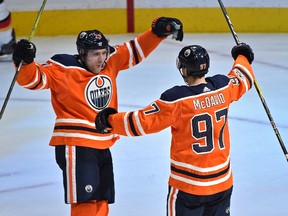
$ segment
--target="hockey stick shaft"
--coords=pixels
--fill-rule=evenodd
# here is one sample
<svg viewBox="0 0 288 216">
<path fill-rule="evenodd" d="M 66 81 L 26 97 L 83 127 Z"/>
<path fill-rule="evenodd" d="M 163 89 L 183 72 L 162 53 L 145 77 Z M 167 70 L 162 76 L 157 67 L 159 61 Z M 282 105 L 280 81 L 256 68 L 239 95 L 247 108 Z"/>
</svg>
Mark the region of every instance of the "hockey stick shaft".
<svg viewBox="0 0 288 216">
<path fill-rule="evenodd" d="M 4 113 L 6 107 L 11 95 L 13 89 L 18 75 L 23 63 L 23 60 L 22 60 L 19 65 L 16 71 L 11 83 L 7 94 L 1 109 L 0 116 L 0 118 L 1 120 Z M 39 10 L 36 19 L 32 28 L 32 30 L 27 40 L 31 42 L 36 30 L 41 16 L 47 1 L 48 0 L 43 0 L 43 2 L 40 9 Z"/>
<path fill-rule="evenodd" d="M 220 6 L 222 11 L 227 23 L 230 30 L 237 45 L 239 45 L 240 41 L 237 34 L 236 33 L 233 26 L 232 21 L 231 23 L 230 17 L 229 17 L 224 5 L 221 0 L 218 0 L 218 2 Z"/>
<path fill-rule="evenodd" d="M 255 87 L 262 104 L 268 117 L 275 134 L 278 140 L 283 152 L 285 156 L 287 161 L 288 161 L 288 153 L 275 123 L 272 117 L 271 113 L 269 109 L 262 93 L 260 89 L 260 87 L 255 77 L 254 81 L 254 85 Z M 218 0 L 219 6 L 220 4 L 221 9 L 229 27 L 235 41 L 237 45 L 241 42 L 240 41 L 236 32 L 229 17 L 224 5 L 221 0 Z"/>
</svg>

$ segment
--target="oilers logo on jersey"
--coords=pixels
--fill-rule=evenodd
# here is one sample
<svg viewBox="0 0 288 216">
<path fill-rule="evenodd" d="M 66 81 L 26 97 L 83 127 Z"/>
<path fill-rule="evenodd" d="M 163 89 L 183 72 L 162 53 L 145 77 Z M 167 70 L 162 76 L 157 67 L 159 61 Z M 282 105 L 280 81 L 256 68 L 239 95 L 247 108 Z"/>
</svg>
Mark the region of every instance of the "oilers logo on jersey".
<svg viewBox="0 0 288 216">
<path fill-rule="evenodd" d="M 109 77 L 107 76 L 102 75 L 98 75 L 94 77 L 93 77 L 86 86 L 85 95 L 86 100 L 90 106 L 91 107 L 96 110 L 99 111 L 108 106 L 111 100 L 112 94 L 112 83 Z"/>
</svg>

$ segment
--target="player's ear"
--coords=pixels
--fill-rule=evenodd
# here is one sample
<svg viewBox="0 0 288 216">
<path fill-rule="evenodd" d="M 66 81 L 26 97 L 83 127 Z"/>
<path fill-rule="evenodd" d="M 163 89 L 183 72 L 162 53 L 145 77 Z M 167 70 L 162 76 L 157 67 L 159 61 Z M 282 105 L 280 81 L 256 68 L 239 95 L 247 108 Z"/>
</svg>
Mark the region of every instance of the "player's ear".
<svg viewBox="0 0 288 216">
<path fill-rule="evenodd" d="M 182 73 L 184 76 L 188 76 L 187 70 L 188 71 L 186 67 L 184 65 L 182 68 Z"/>
</svg>

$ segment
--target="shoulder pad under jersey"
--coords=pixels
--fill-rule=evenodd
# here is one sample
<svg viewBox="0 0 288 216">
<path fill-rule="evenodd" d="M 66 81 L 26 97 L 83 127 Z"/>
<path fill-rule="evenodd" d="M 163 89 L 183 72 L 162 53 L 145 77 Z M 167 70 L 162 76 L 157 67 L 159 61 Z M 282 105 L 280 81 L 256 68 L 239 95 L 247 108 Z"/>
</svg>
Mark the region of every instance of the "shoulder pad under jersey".
<svg viewBox="0 0 288 216">
<path fill-rule="evenodd" d="M 160 98 L 162 100 L 171 102 L 176 100 L 179 99 L 189 96 L 191 96 L 191 92 L 188 90 L 189 86 L 184 86 L 184 85 L 182 86 L 174 86 L 174 87 L 167 90 L 163 93 L 162 94 Z"/>
<path fill-rule="evenodd" d="M 51 58 L 54 61 L 58 62 L 63 65 L 68 66 L 84 67 L 79 63 L 77 56 L 77 55 L 61 54 L 57 54 L 55 55 Z"/>
<path fill-rule="evenodd" d="M 171 102 L 182 98 L 189 97 L 197 95 L 211 91 L 214 91 L 228 85 L 230 79 L 227 76 L 223 75 L 214 75 L 216 76 L 206 78 L 207 84 L 200 84 L 196 86 L 189 86 L 185 85 L 179 86 L 175 86 L 172 88 L 167 90 L 161 95 L 160 99 L 162 100 Z"/>
<path fill-rule="evenodd" d="M 215 75 L 211 77 L 206 77 L 206 81 L 211 84 L 214 88 L 215 90 L 221 88 L 225 86 L 229 83 L 230 79 L 226 75 L 218 74 L 216 75 Z"/>
<path fill-rule="evenodd" d="M 109 53 L 112 54 L 116 51 L 116 48 L 112 46 L 109 45 Z"/>
</svg>

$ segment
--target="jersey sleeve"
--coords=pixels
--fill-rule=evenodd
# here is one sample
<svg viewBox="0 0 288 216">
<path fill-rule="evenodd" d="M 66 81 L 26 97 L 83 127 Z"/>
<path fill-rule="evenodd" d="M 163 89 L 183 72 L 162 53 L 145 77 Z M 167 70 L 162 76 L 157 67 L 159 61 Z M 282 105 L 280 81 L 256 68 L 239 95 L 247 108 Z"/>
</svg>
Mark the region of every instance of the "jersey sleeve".
<svg viewBox="0 0 288 216">
<path fill-rule="evenodd" d="M 253 70 L 251 66 L 245 57 L 241 55 L 239 55 L 235 61 L 233 65 L 232 69 L 228 75 L 229 79 L 230 77 L 230 81 L 231 97 L 232 101 L 236 101 L 240 99 L 240 97 L 252 88 L 254 83 L 255 77 Z"/>
<path fill-rule="evenodd" d="M 118 45 L 114 47 L 111 51 L 110 56 L 107 62 L 107 64 L 111 66 L 116 66 L 115 71 L 118 71 L 125 70 L 138 64 L 142 61 L 147 58 L 150 53 L 167 37 L 161 38 L 157 37 L 151 30 L 147 30 L 134 39 L 127 42 L 121 45 Z"/>
<path fill-rule="evenodd" d="M 42 64 L 35 62 L 30 63 L 32 64 L 22 66 L 17 78 L 17 82 L 19 85 L 31 90 L 40 90 L 45 89 L 54 88 L 53 85 L 57 85 L 52 81 L 55 80 L 63 80 L 64 78 L 62 73 L 61 72 L 61 68 L 55 64 L 52 63 L 50 59 L 49 59 L 46 64 Z"/>
<path fill-rule="evenodd" d="M 43 69 L 43 66 L 35 62 L 30 63 L 32 64 L 24 65 L 22 66 L 17 78 L 17 82 L 19 85 L 31 90 L 35 90 L 48 88 L 47 78 L 46 74 Z"/>
<path fill-rule="evenodd" d="M 129 136 L 142 136 L 144 135 L 158 132 L 172 125 L 172 120 L 173 104 L 165 103 L 160 100 L 156 100 L 151 104 L 143 109 L 135 111 L 127 112 L 121 112 L 110 116 L 108 120 L 112 127 L 112 132 L 120 135 Z"/>
</svg>

